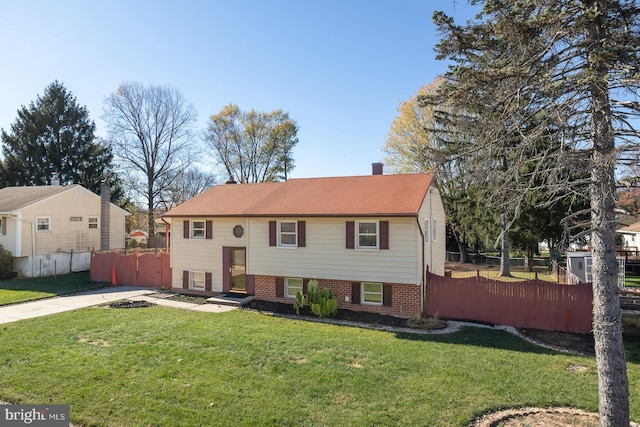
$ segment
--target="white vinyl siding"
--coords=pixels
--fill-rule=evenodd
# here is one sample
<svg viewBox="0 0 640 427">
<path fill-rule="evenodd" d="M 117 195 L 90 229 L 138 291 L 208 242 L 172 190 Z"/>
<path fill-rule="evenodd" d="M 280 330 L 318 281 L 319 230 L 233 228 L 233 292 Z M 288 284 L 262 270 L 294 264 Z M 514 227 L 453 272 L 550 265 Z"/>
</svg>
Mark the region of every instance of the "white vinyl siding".
<svg viewBox="0 0 640 427">
<path fill-rule="evenodd" d="M 425 244 L 420 246 L 424 257 L 423 268 L 427 269 L 431 272 L 440 275 L 444 275 L 444 265 L 446 257 L 445 240 L 445 214 L 443 205 L 437 188 L 431 187 L 428 192 L 419 211 L 419 221 L 424 227 L 423 231 L 425 238 Z"/>
<path fill-rule="evenodd" d="M 93 248 L 100 249 L 100 229 L 91 229 L 88 225 L 88 218 L 93 217 L 99 220 L 101 211 L 101 201 L 99 196 L 81 187 L 76 185 L 60 193 L 21 209 L 17 214 L 23 221 L 10 220 L 7 234 L 14 234 L 19 243 L 13 244 L 15 256 L 28 257 L 32 255 L 32 238 L 31 231 L 34 230 L 35 256 L 50 254 L 60 250 L 66 252 L 88 252 Z M 120 249 L 125 247 L 125 211 L 114 205 L 110 205 L 109 237 L 111 249 Z M 49 231 L 38 231 L 37 218 L 50 218 Z M 83 219 L 80 221 L 71 221 L 71 217 Z"/>
<path fill-rule="evenodd" d="M 171 229 L 182 231 L 171 233 L 171 249 L 170 253 L 171 261 L 173 286 L 183 288 L 183 271 L 206 271 L 212 273 L 212 292 L 223 292 L 223 247 L 247 247 L 247 236 L 253 232 L 246 218 L 217 218 L 212 223 L 212 234 L 215 238 L 195 241 L 183 238 L 182 229 L 184 218 L 171 218 Z M 244 230 L 243 236 L 238 238 L 233 235 L 233 228 L 240 224 Z M 250 268 L 248 261 L 246 267 Z M 247 254 L 251 251 L 248 247 Z"/>
<path fill-rule="evenodd" d="M 273 251 L 264 242 L 268 241 L 268 219 L 251 218 L 247 253 L 249 265 L 248 270 L 249 274 L 268 275 L 279 277 L 304 277 L 342 280 L 416 284 L 421 282 L 420 253 L 417 246 L 422 246 L 420 232 L 415 218 L 375 218 L 376 223 L 382 220 L 389 220 L 389 250 L 361 250 L 345 249 L 345 221 L 375 221 L 358 218 L 335 218 L 298 218 L 306 221 L 306 246 L 304 251 L 291 251 L 284 255 L 279 251 Z"/>
</svg>

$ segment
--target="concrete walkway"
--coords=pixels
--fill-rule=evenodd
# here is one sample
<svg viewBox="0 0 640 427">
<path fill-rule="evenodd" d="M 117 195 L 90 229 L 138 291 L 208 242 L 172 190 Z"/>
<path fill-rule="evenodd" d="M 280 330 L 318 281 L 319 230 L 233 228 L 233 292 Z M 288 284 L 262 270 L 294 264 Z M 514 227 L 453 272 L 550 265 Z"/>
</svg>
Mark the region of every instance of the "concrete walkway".
<svg viewBox="0 0 640 427">
<path fill-rule="evenodd" d="M 56 297 L 0 307 L 0 324 L 26 319 L 49 315 L 112 302 L 125 299 L 134 300 L 145 300 L 160 305 L 206 312 L 212 312 L 216 313 L 233 310 L 234 307 L 215 304 L 194 304 L 151 297 L 156 291 L 152 289 L 123 286 L 88 291 L 72 295 Z"/>
</svg>

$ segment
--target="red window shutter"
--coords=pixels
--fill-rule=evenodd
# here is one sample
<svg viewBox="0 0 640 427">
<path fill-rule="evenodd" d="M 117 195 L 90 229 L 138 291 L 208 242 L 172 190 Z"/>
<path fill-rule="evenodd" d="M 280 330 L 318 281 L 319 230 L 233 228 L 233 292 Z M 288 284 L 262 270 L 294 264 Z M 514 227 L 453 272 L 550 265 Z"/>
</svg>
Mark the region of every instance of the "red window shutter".
<svg viewBox="0 0 640 427">
<path fill-rule="evenodd" d="M 205 275 L 205 291 L 211 291 L 212 289 L 212 273 L 210 272 L 206 272 Z"/>
<path fill-rule="evenodd" d="M 393 305 L 392 300 L 392 289 L 394 287 L 390 284 L 384 284 L 383 287 L 383 306 L 390 307 Z"/>
<path fill-rule="evenodd" d="M 346 249 L 354 249 L 355 239 L 355 222 L 353 221 L 347 221 L 346 224 Z"/>
<path fill-rule="evenodd" d="M 303 289 L 302 291 L 303 295 L 306 295 L 308 291 L 308 287 L 309 279 L 303 279 Z"/>
<path fill-rule="evenodd" d="M 298 247 L 306 247 L 306 221 L 298 221 L 297 225 L 298 233 L 297 240 L 298 238 Z"/>
<path fill-rule="evenodd" d="M 277 222 L 275 221 L 269 221 L 269 246 L 277 246 Z"/>
<path fill-rule="evenodd" d="M 276 297 L 279 298 L 283 298 L 284 296 L 284 278 L 282 277 L 277 277 L 276 280 Z"/>
<path fill-rule="evenodd" d="M 361 285 L 360 283 L 352 283 L 352 291 L 351 300 L 352 304 L 360 304 L 361 302 L 361 293 L 360 289 Z"/>
<path fill-rule="evenodd" d="M 381 221 L 379 222 L 380 234 L 380 249 L 389 249 L 389 221 Z"/>
<path fill-rule="evenodd" d="M 183 272 L 183 288 L 186 289 L 189 287 L 189 271 L 185 270 Z"/>
<path fill-rule="evenodd" d="M 183 221 L 183 238 L 185 239 L 189 239 L 190 235 L 189 233 L 190 229 L 190 223 L 188 220 L 184 220 L 186 221 Z"/>
<path fill-rule="evenodd" d="M 206 221 L 206 239 L 212 239 L 212 221 Z"/>
</svg>

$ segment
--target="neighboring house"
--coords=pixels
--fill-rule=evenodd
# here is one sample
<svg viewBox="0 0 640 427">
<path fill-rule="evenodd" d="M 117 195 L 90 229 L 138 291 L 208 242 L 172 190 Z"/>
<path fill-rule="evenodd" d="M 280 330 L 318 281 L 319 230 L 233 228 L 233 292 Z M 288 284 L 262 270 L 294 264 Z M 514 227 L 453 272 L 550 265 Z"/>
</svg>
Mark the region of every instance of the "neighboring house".
<svg viewBox="0 0 640 427">
<path fill-rule="evenodd" d="M 0 189 L 0 244 L 14 255 L 13 269 L 20 277 L 34 277 L 58 274 L 89 269 L 91 249 L 124 248 L 126 211 L 108 202 L 108 193 L 104 199 L 80 185 L 75 184 L 64 186 L 56 185 L 42 186 L 8 187 Z"/>
<path fill-rule="evenodd" d="M 129 242 L 129 246 L 133 247 L 144 246 L 147 244 L 148 237 L 148 233 L 140 229 L 137 229 L 127 234 L 126 238 Z"/>
<path fill-rule="evenodd" d="M 305 289 L 309 279 L 318 279 L 320 288 L 332 288 L 338 299 L 339 307 L 362 311 L 371 311 L 405 317 L 419 317 L 422 312 L 425 269 L 443 276 L 445 257 L 445 212 L 433 174 L 384 175 L 380 173 L 370 176 L 293 179 L 283 182 L 218 185 L 167 212 L 163 217 L 171 223 L 171 260 L 174 288 L 179 291 L 226 292 L 242 292 L 267 301 L 292 302 L 297 291 Z"/>
<path fill-rule="evenodd" d="M 622 245 L 626 250 L 631 251 L 638 251 L 638 247 L 640 246 L 640 222 L 637 222 L 630 225 L 621 228 L 615 231 L 622 237 Z"/>
</svg>

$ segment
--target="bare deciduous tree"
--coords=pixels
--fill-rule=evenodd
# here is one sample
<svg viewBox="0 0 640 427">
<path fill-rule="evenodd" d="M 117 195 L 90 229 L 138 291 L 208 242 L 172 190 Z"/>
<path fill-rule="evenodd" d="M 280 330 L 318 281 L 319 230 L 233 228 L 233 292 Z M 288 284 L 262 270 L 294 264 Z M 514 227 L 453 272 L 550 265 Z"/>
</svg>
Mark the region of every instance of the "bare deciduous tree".
<svg viewBox="0 0 640 427">
<path fill-rule="evenodd" d="M 172 183 L 177 175 L 188 167 L 190 160 L 189 153 L 194 136 L 193 127 L 197 117 L 194 107 L 186 101 L 179 91 L 172 88 L 152 85 L 148 86 L 133 82 L 125 82 L 120 85 L 117 91 L 106 97 L 103 117 L 107 124 L 109 136 L 108 141 L 121 169 L 129 173 L 132 189 L 146 201 L 149 213 L 148 227 L 150 236 L 154 234 L 154 214 L 162 194 Z"/>
</svg>

